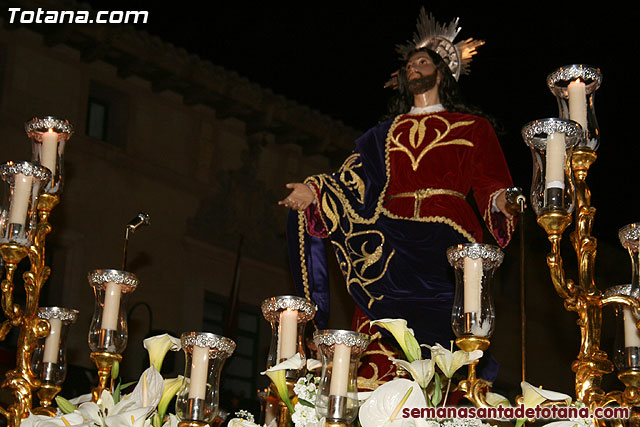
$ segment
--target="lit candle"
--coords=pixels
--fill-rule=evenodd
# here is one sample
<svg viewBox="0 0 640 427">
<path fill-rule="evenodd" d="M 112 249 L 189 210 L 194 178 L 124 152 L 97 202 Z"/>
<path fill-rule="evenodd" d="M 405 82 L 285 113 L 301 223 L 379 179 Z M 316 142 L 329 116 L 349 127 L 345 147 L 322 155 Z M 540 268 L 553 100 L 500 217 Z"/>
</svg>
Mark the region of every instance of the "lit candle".
<svg viewBox="0 0 640 427">
<path fill-rule="evenodd" d="M 43 363 L 58 363 L 58 359 L 60 342 L 60 335 L 62 327 L 62 320 L 58 318 L 52 318 L 48 320 L 50 324 L 50 332 L 44 343 Z"/>
<path fill-rule="evenodd" d="M 49 131 L 42 134 L 42 144 L 40 160 L 40 164 L 55 173 L 57 161 L 58 135 L 53 129 L 49 129 Z"/>
<path fill-rule="evenodd" d="M 568 85 L 568 91 L 569 111 L 570 119 L 579 123 L 582 128 L 586 133 L 587 129 L 587 112 L 586 97 L 585 84 L 578 79 L 572 82 Z"/>
<path fill-rule="evenodd" d="M 545 188 L 558 188 L 565 189 L 564 178 L 564 166 L 566 154 L 565 147 L 565 138 L 564 133 L 558 132 L 554 132 L 548 136 L 546 148 L 546 165 Z"/>
<path fill-rule="evenodd" d="M 464 257 L 464 269 L 463 271 L 464 277 L 463 281 L 464 285 L 464 312 L 467 313 L 474 312 L 479 313 L 481 305 L 481 295 L 483 271 L 482 258 L 475 259 L 468 257 Z"/>
<path fill-rule="evenodd" d="M 9 218 L 9 224 L 19 224 L 23 226 L 25 225 L 29 201 L 31 193 L 33 177 L 19 173 L 15 175 L 14 182 L 14 190 L 11 199 Z"/>
<path fill-rule="evenodd" d="M 193 345 L 190 376 L 189 397 L 191 399 L 205 399 L 208 373 L 209 357 L 209 347 L 202 347 Z"/>
<path fill-rule="evenodd" d="M 624 335 L 625 347 L 640 347 L 640 335 L 637 327 L 636 326 L 636 321 L 629 307 L 624 307 L 623 311 L 624 315 Z"/>
<path fill-rule="evenodd" d="M 297 337 L 298 315 L 298 311 L 296 310 L 286 309 L 280 313 L 279 332 L 279 355 L 278 360 L 290 358 L 297 353 Z"/>
<path fill-rule="evenodd" d="M 117 330 L 118 318 L 120 307 L 121 290 L 119 285 L 112 282 L 108 282 L 105 287 L 105 295 L 104 308 L 102 316 L 101 328 L 109 330 Z"/>
<path fill-rule="evenodd" d="M 333 358 L 332 371 L 330 386 L 330 395 L 335 396 L 347 396 L 350 361 L 350 347 L 344 344 L 337 343 L 335 345 Z"/>
</svg>

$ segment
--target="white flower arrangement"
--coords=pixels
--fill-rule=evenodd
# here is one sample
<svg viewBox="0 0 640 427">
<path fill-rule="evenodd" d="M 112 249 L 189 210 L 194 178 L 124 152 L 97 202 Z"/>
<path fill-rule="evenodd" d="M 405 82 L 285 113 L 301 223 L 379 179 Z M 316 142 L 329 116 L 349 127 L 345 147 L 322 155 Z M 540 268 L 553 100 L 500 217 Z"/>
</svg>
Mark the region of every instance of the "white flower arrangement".
<svg viewBox="0 0 640 427">
<path fill-rule="evenodd" d="M 178 391 L 183 379 L 182 375 L 172 379 L 163 379 L 155 366 L 160 367 L 165 356 L 169 350 L 176 351 L 180 349 L 179 340 L 166 334 L 145 340 L 144 346 L 149 351 L 150 365 L 141 375 L 132 393 L 121 396 L 120 391 L 133 383 L 123 385 L 118 377 L 119 366 L 116 361 L 112 370 L 112 379 L 118 383 L 113 390 L 104 390 L 97 402 L 91 402 L 91 395 L 84 395 L 74 399 L 68 400 L 60 396 L 56 397 L 58 409 L 55 417 L 31 414 L 20 423 L 22 427 L 76 426 L 95 427 L 178 427 L 178 418 L 172 414 L 167 414 L 168 405 Z"/>
</svg>

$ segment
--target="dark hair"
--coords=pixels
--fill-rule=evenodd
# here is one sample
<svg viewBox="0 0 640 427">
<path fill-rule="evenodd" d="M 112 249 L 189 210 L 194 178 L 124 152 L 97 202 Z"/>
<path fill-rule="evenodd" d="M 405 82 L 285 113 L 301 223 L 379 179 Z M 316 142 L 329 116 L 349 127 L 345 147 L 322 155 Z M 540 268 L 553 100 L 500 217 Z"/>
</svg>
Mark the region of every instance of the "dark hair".
<svg viewBox="0 0 640 427">
<path fill-rule="evenodd" d="M 402 64 L 398 71 L 397 78 L 398 86 L 396 92 L 389 101 L 387 114 L 383 119 L 390 119 L 398 115 L 406 113 L 410 110 L 413 105 L 414 99 L 412 93 L 409 91 L 405 65 L 409 58 L 418 52 L 426 52 L 430 57 L 436 67 L 436 71 L 440 74 L 440 81 L 438 87 L 438 95 L 441 103 L 446 110 L 452 112 L 459 112 L 472 114 L 486 118 L 496 127 L 495 121 L 490 117 L 485 114 L 478 108 L 466 103 L 462 94 L 458 83 L 455 79 L 449 67 L 442 58 L 442 57 L 432 50 L 427 48 L 421 48 L 413 51 Z"/>
</svg>

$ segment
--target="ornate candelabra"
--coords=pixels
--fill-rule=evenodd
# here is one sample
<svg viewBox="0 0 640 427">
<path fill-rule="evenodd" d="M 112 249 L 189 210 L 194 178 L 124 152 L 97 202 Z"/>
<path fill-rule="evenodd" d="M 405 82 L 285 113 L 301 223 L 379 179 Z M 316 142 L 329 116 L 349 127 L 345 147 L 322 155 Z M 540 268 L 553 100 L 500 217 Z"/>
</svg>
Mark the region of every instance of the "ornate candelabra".
<svg viewBox="0 0 640 427">
<path fill-rule="evenodd" d="M 581 337 L 580 349 L 571 369 L 575 372 L 575 396 L 591 408 L 614 404 L 633 407 L 639 403 L 638 384 L 637 345 L 619 346 L 616 356 L 620 379 L 627 387 L 624 392 L 605 392 L 602 388 L 602 376 L 613 372 L 614 366 L 600 346 L 602 330 L 602 309 L 609 305 L 615 306 L 619 324 L 635 326 L 639 317 L 638 284 L 637 279 L 629 286 L 615 287 L 603 292 L 595 285 L 594 272 L 597 242 L 592 232 L 596 209 L 591 205 L 591 196 L 586 180 L 589 169 L 597 157 L 595 151 L 599 144 L 599 133 L 595 116 L 593 96 L 603 79 L 598 69 L 581 65 L 573 65 L 560 68 L 548 76 L 547 83 L 552 93 L 557 97 L 561 119 L 549 119 L 532 122 L 523 128 L 523 138 L 532 150 L 534 169 L 531 197 L 532 206 L 538 217 L 538 224 L 546 231 L 552 249 L 546 257 L 554 289 L 564 301 L 564 308 L 577 314 Z M 578 282 L 566 278 L 560 245 L 563 234 L 573 220 L 576 225 L 570 237 L 578 262 Z M 625 240 L 634 261 L 634 278 L 638 267 L 633 255 L 637 255 L 637 238 Z M 638 414 L 634 408 L 630 421 L 633 426 L 638 422 Z"/>
<path fill-rule="evenodd" d="M 456 340 L 456 346 L 465 351 L 486 350 L 490 345 L 489 337 L 493 334 L 495 319 L 495 309 L 492 296 L 491 287 L 495 271 L 503 261 L 505 254 L 496 246 L 480 244 L 462 244 L 448 249 L 447 256 L 449 263 L 455 268 L 456 280 L 456 289 L 452 314 L 452 325 Z M 489 406 L 485 399 L 486 392 L 490 383 L 476 376 L 476 366 L 479 361 L 474 361 L 469 367 L 467 379 L 460 382 L 459 388 L 474 405 L 481 407 Z"/>
<path fill-rule="evenodd" d="M 8 162 L 0 167 L 3 180 L 10 186 L 0 220 L 0 252 L 5 264 L 5 277 L 2 282 L 2 306 L 5 318 L 0 329 L 0 340 L 4 340 L 13 327 L 18 327 L 20 331 L 18 339 L 15 369 L 8 372 L 2 385 L 12 395 L 12 401 L 7 408 L 0 408 L 0 413 L 7 418 L 8 425 L 17 427 L 32 407 L 32 392 L 40 387 L 41 382 L 31 368 L 32 355 L 38 339 L 46 337 L 50 331 L 49 321 L 38 317 L 39 299 L 42 288 L 50 273 L 50 268 L 45 265 L 45 239 L 51 228 L 48 219 L 52 209 L 58 204 L 63 182 L 62 160 L 65 144 L 74 131 L 68 121 L 49 117 L 31 119 L 25 126 L 25 130 L 33 145 L 33 162 Z M 18 264 L 28 256 L 30 268 L 23 276 L 26 298 L 23 309 L 13 298 L 15 274 Z"/>
</svg>

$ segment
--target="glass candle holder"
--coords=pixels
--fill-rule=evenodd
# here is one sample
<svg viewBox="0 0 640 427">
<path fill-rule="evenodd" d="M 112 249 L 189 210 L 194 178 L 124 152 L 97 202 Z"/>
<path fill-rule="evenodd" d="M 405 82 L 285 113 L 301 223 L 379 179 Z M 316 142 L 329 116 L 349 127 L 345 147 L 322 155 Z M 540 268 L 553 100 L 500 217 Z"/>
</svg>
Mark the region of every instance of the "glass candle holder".
<svg viewBox="0 0 640 427">
<path fill-rule="evenodd" d="M 38 318 L 45 319 L 50 323 L 50 332 L 48 336 L 39 340 L 32 355 L 32 369 L 34 374 L 42 380 L 43 384 L 60 385 L 64 382 L 67 370 L 66 353 L 66 340 L 69 327 L 77 320 L 78 310 L 55 307 L 41 307 L 38 311 Z"/>
<path fill-rule="evenodd" d="M 357 380 L 357 368 L 360 356 L 367 347 L 370 341 L 369 335 L 347 330 L 321 330 L 314 333 L 314 343 L 318 346 L 322 360 L 322 369 L 321 378 L 316 397 L 316 412 L 319 418 L 326 418 L 327 422 L 350 424 L 356 417 L 359 405 L 357 395 L 358 391 Z"/>
<path fill-rule="evenodd" d="M 633 223 L 625 226 L 620 229 L 618 234 L 620 242 L 622 245 L 628 252 L 631 259 L 632 269 L 631 285 L 633 290 L 637 290 L 640 289 L 640 223 Z"/>
<path fill-rule="evenodd" d="M 181 339 L 182 348 L 185 353 L 185 366 L 184 379 L 181 387 L 177 394 L 176 405 L 176 414 L 181 421 L 211 423 L 218 414 L 219 400 L 219 389 L 220 373 L 226 359 L 230 357 L 235 349 L 236 345 L 231 339 L 210 333 L 202 332 L 190 332 L 182 334 Z"/>
<path fill-rule="evenodd" d="M 628 369 L 640 370 L 640 333 L 636 325 L 636 320 L 628 306 L 621 304 L 615 304 L 616 331 L 614 341 L 614 349 L 613 360 L 617 370 L 620 372 L 630 370 Z M 606 290 L 603 295 L 604 297 L 619 296 L 625 296 L 635 298 L 640 297 L 640 290 L 632 288 L 631 284 L 626 284 L 612 287 Z"/>
<path fill-rule="evenodd" d="M 448 261 L 455 269 L 456 288 L 452 316 L 452 326 L 454 334 L 458 337 L 473 336 L 489 338 L 494 331 L 495 317 L 495 309 L 491 289 L 494 272 L 504 259 L 504 254 L 497 246 L 482 244 L 461 244 L 448 248 L 447 253 Z"/>
<path fill-rule="evenodd" d="M 573 149 L 582 137 L 580 128 L 578 124 L 568 120 L 550 118 L 530 122 L 522 128 L 522 135 L 526 144 L 530 147 L 533 160 L 533 170 L 531 192 L 531 205 L 537 215 L 553 210 L 560 210 L 572 213 L 575 202 L 575 189 L 570 160 Z"/>
<path fill-rule="evenodd" d="M 599 147 L 600 136 L 594 108 L 594 96 L 602 81 L 602 75 L 599 69 L 587 65 L 575 64 L 561 67 L 548 75 L 547 84 L 552 93 L 557 97 L 560 118 L 573 120 L 581 126 L 583 137 L 579 144 L 595 150 Z"/>
<path fill-rule="evenodd" d="M 92 352 L 104 352 L 116 354 L 121 354 L 126 348 L 128 336 L 127 316 L 126 312 L 128 296 L 138 287 L 139 281 L 135 275 L 125 271 L 106 269 L 92 271 L 88 276 L 88 280 L 94 291 L 95 299 L 95 307 L 88 338 L 89 346 Z"/>
<path fill-rule="evenodd" d="M 5 187 L 5 195 L 3 199 L 2 211 L 0 215 L 0 244 L 11 243 L 26 247 L 30 246 L 33 240 L 37 223 L 37 200 L 45 184 L 49 181 L 51 174 L 49 170 L 29 162 L 10 162 L 0 165 L 0 176 L 9 185 Z"/>
<path fill-rule="evenodd" d="M 263 301 L 261 307 L 264 318 L 271 324 L 272 334 L 267 363 L 267 369 L 272 367 L 298 353 L 305 362 L 306 358 L 304 335 L 306 323 L 314 317 L 317 308 L 315 304 L 307 299 L 295 296 L 276 296 Z M 298 379 L 297 373 L 287 369 L 287 379 Z"/>
<path fill-rule="evenodd" d="M 73 126 L 66 120 L 50 116 L 40 118 L 33 118 L 25 123 L 25 130 L 32 143 L 32 161 L 50 170 L 52 174 L 52 177 L 45 187 L 44 192 L 50 194 L 60 194 L 62 190 L 64 178 L 64 165 L 63 158 L 65 145 L 73 133 Z"/>
</svg>

